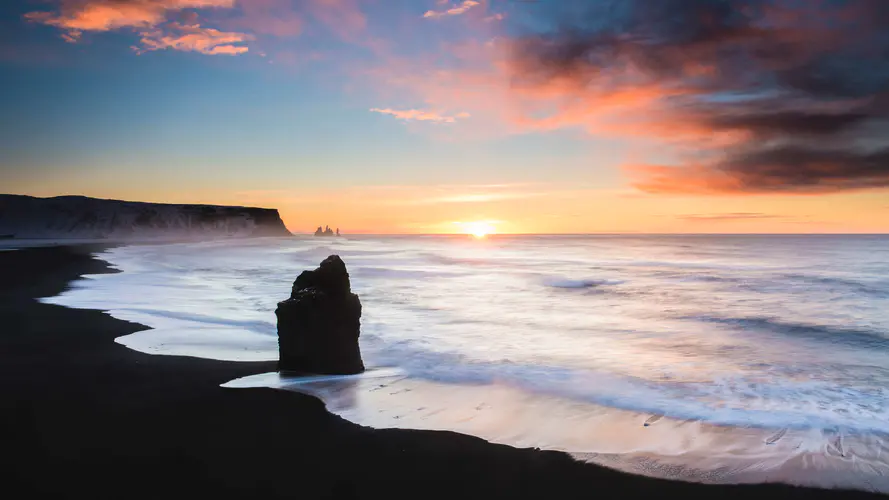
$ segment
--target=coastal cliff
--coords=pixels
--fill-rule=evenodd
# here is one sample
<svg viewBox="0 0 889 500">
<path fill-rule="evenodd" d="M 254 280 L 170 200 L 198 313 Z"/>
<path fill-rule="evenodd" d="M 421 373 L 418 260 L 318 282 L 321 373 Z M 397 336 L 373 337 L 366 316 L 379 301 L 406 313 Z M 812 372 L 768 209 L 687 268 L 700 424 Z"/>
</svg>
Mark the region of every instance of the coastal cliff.
<svg viewBox="0 0 889 500">
<path fill-rule="evenodd" d="M 0 235 L 17 239 L 45 238 L 62 239 L 96 239 L 119 240 L 182 239 L 193 240 L 238 237 L 290 236 L 276 209 L 229 206 L 165 204 L 98 199 L 80 196 L 65 196 L 45 198 L 17 195 L 0 195 Z"/>
</svg>

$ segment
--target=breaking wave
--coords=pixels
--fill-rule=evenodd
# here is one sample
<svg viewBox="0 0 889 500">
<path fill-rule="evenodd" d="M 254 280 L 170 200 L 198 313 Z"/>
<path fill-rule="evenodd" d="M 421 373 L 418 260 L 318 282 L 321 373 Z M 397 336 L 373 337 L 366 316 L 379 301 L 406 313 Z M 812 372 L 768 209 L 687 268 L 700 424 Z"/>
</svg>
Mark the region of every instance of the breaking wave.
<svg viewBox="0 0 889 500">
<path fill-rule="evenodd" d="M 695 316 L 687 319 L 733 326 L 746 330 L 757 330 L 795 337 L 801 337 L 835 344 L 854 345 L 869 348 L 889 348 L 889 339 L 882 332 L 865 329 L 851 329 L 839 327 L 798 323 L 792 323 L 766 317 L 750 317 L 728 318 L 709 316 Z"/>
<path fill-rule="evenodd" d="M 603 286 L 610 286 L 622 284 L 624 282 L 620 280 L 590 279 L 585 279 L 577 280 L 561 278 L 548 278 L 543 281 L 546 286 L 556 288 L 578 289 L 587 288 L 591 288 Z"/>
</svg>

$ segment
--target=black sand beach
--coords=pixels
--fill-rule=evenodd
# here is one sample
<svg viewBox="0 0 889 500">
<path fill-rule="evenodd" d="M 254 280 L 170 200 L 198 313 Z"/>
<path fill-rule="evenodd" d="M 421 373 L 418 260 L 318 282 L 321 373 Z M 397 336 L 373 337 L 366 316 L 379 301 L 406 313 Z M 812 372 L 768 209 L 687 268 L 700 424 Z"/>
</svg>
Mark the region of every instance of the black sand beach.
<svg viewBox="0 0 889 500">
<path fill-rule="evenodd" d="M 865 493 L 807 489 L 781 485 L 709 486 L 643 478 L 577 462 L 565 454 L 491 444 L 473 437 L 447 432 L 367 429 L 327 413 L 321 402 L 311 397 L 269 389 L 243 390 L 222 389 L 219 385 L 235 378 L 275 370 L 275 363 L 240 363 L 171 356 L 153 356 L 136 352 L 114 342 L 114 338 L 146 328 L 115 319 L 99 311 L 77 310 L 36 302 L 36 298 L 56 295 L 80 275 L 110 271 L 106 264 L 90 256 L 96 246 L 35 248 L 0 253 L 0 392 L 4 487 L 10 498 L 56 497 L 177 498 L 414 498 L 433 497 L 640 498 L 665 497 L 738 498 L 877 498 Z"/>
</svg>

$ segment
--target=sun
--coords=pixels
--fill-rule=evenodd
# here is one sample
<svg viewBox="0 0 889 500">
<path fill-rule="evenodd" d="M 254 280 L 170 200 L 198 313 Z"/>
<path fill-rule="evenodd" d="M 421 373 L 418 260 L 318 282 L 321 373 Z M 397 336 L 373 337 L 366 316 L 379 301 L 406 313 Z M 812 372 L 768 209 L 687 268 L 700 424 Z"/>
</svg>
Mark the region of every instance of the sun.
<svg viewBox="0 0 889 500">
<path fill-rule="evenodd" d="M 465 233 L 473 236 L 477 238 L 483 238 L 490 234 L 494 233 L 494 227 L 490 223 L 483 221 L 467 222 L 464 227 Z"/>
</svg>

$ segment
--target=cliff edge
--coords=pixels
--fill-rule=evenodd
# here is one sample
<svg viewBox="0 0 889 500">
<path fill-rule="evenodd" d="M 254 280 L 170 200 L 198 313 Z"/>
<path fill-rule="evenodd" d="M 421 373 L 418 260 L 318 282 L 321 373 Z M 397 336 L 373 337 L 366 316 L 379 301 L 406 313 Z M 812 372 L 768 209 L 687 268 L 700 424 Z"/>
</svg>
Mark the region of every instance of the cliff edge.
<svg viewBox="0 0 889 500">
<path fill-rule="evenodd" d="M 97 239 L 120 240 L 183 239 L 188 240 L 242 237 L 291 236 L 275 209 L 229 206 L 149 203 L 99 199 L 80 196 L 66 196 L 43 198 L 19 195 L 0 195 L 0 237 L 19 239 L 45 238 L 62 239 Z"/>
</svg>

